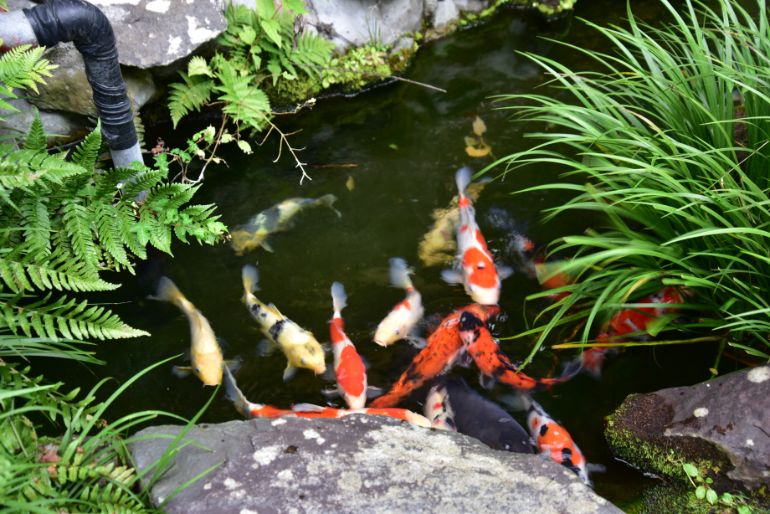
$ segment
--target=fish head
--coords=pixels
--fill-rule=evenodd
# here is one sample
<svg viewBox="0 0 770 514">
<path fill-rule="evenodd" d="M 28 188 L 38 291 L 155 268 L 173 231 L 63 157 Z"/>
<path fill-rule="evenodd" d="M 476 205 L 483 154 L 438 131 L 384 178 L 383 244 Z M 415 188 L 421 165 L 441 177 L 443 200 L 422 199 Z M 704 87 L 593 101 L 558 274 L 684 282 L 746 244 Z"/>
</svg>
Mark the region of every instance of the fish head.
<svg viewBox="0 0 770 514">
<path fill-rule="evenodd" d="M 449 402 L 448 392 L 445 386 L 438 384 L 432 387 L 427 396 L 424 407 L 424 415 L 430 421 L 432 428 L 444 430 L 455 430 L 454 419 L 454 413 Z"/>
<path fill-rule="evenodd" d="M 374 335 L 374 342 L 383 347 L 388 346 L 408 335 L 404 326 L 404 322 L 399 315 L 399 311 L 395 308 L 379 323 Z"/>
<path fill-rule="evenodd" d="M 208 385 L 215 386 L 221 383 L 223 375 L 223 367 L 224 363 L 221 353 L 217 352 L 212 352 L 208 353 L 192 353 L 193 373 L 202 381 L 204 385 Z"/>
<path fill-rule="evenodd" d="M 309 369 L 313 371 L 316 375 L 322 374 L 326 371 L 325 354 L 320 344 L 313 338 L 303 343 L 297 344 L 292 346 L 287 353 L 288 360 L 293 367 Z"/>
<path fill-rule="evenodd" d="M 472 247 L 464 252 L 462 265 L 465 279 L 466 290 L 474 301 L 481 304 L 489 305 L 493 305 L 498 303 L 500 292 L 500 282 L 495 265 L 489 254 L 476 247 Z"/>
</svg>

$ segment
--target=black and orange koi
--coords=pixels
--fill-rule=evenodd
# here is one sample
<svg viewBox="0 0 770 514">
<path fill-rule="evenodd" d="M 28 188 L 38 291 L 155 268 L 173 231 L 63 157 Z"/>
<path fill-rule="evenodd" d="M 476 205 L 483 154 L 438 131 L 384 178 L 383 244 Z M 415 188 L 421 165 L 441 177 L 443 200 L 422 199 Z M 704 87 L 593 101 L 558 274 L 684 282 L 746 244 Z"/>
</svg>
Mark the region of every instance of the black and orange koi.
<svg viewBox="0 0 770 514">
<path fill-rule="evenodd" d="M 463 342 L 459 333 L 459 321 L 463 313 L 471 313 L 477 319 L 486 321 L 499 313 L 499 307 L 492 305 L 471 304 L 454 311 L 443 319 L 438 327 L 429 337 L 426 345 L 416 356 L 387 393 L 371 402 L 371 407 L 391 407 L 396 405 L 409 395 L 413 391 L 432 378 L 452 368 L 464 352 Z"/>
</svg>

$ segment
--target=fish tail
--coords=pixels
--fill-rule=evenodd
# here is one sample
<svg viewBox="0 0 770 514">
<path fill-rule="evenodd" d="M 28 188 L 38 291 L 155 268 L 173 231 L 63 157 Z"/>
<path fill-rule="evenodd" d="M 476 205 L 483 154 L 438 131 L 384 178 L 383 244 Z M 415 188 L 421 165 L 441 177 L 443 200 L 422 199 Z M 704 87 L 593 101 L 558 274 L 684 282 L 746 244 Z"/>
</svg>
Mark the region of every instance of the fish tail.
<svg viewBox="0 0 770 514">
<path fill-rule="evenodd" d="M 162 276 L 158 283 L 155 295 L 152 298 L 157 300 L 170 302 L 175 304 L 178 303 L 179 299 L 184 297 L 181 292 L 172 280 L 165 276 Z"/>
<path fill-rule="evenodd" d="M 407 265 L 405 260 L 399 257 L 394 257 L 389 260 L 390 266 L 390 282 L 392 286 L 408 290 L 413 289 L 413 285 L 409 275 L 414 271 Z"/>
<path fill-rule="evenodd" d="M 583 361 L 582 354 L 569 361 L 565 364 L 560 378 L 562 378 L 566 381 L 574 377 L 580 373 L 583 369 Z"/>
<path fill-rule="evenodd" d="M 250 417 L 249 408 L 249 403 L 248 401 L 242 392 L 238 387 L 234 378 L 227 366 L 223 366 L 225 390 L 225 396 L 231 401 L 238 412 L 245 417 Z"/>
<path fill-rule="evenodd" d="M 258 282 L 259 278 L 258 271 L 256 267 L 252 265 L 245 265 L 242 269 L 242 279 L 244 290 L 244 295 L 252 294 L 258 290 Z"/>
<path fill-rule="evenodd" d="M 472 172 L 470 168 L 466 167 L 461 167 L 456 173 L 456 177 L 455 177 L 458 190 L 461 196 L 464 196 L 465 191 L 471 181 L 472 177 Z"/>
<path fill-rule="evenodd" d="M 346 306 L 347 296 L 343 284 L 339 282 L 335 281 L 331 287 L 331 293 L 333 304 L 333 310 L 335 311 L 335 315 L 338 315 Z"/>
<path fill-rule="evenodd" d="M 343 215 L 332 205 L 337 201 L 337 197 L 333 194 L 327 194 L 318 198 L 317 201 L 320 205 L 324 205 L 334 211 L 339 218 Z"/>
</svg>

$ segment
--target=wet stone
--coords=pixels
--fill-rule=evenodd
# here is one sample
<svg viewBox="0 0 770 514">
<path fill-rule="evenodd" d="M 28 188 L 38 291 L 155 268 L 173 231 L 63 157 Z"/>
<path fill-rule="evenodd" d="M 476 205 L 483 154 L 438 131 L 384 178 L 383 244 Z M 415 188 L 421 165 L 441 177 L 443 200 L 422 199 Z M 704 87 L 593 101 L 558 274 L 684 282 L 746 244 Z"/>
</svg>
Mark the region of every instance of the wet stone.
<svg viewBox="0 0 770 514">
<path fill-rule="evenodd" d="M 273 420 L 247 420 L 195 427 L 184 437 L 191 442 L 176 457 L 169 470 L 153 487 L 151 496 L 156 505 L 168 497 L 178 486 L 218 463 L 216 468 L 172 498 L 164 507 L 164 512 L 190 514 L 207 512 L 230 513 L 255 512 L 263 513 L 286 512 L 317 513 L 340 512 L 482 512 L 486 511 L 556 513 L 614 513 L 620 511 L 583 484 L 572 472 L 538 455 L 515 454 L 489 449 L 474 439 L 455 433 L 422 429 L 387 418 L 359 416 L 350 416 L 336 420 L 312 420 L 285 417 L 279 425 Z M 157 437 L 163 434 L 177 435 L 181 426 L 161 426 L 146 429 L 137 434 L 131 452 L 140 471 L 150 466 L 159 458 L 171 439 Z"/>
</svg>

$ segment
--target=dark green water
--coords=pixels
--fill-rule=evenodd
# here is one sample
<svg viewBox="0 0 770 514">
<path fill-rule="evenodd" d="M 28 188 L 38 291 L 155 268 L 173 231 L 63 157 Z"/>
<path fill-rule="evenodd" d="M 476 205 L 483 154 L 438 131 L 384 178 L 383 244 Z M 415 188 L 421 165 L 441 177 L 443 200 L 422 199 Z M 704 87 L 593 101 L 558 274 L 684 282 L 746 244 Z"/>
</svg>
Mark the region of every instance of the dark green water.
<svg viewBox="0 0 770 514">
<path fill-rule="evenodd" d="M 582 23 L 563 21 L 550 26 L 522 11 L 509 11 L 489 22 L 423 48 L 404 76 L 446 89 L 446 94 L 399 82 L 347 99 L 328 99 L 300 115 L 279 120 L 284 131 L 303 130 L 292 137 L 314 180 L 299 186 L 299 173 L 288 158 L 272 164 L 277 147 L 271 140 L 254 157 L 227 153 L 228 168 L 210 169 L 199 201 L 216 203 L 226 224 L 233 226 L 285 198 L 336 194 L 342 219 L 323 207 L 300 215 L 295 229 L 272 237 L 273 254 L 261 250 L 238 258 L 229 247 L 174 246 L 175 257 L 154 259 L 138 277 L 122 276 L 126 287 L 104 299 L 129 323 L 152 333 L 153 337 L 100 344 L 99 355 L 108 362 L 104 367 L 87 369 L 77 365 L 55 371 L 73 384 L 89 386 L 105 375 L 122 381 L 154 362 L 184 351 L 190 346 L 187 320 L 173 305 L 146 300 L 147 284 L 160 270 L 172 278 L 187 297 L 203 312 L 224 342 L 226 356 L 245 360 L 236 378 L 251 401 L 287 406 L 296 402 L 326 402 L 319 390 L 332 385 L 304 370 L 286 385 L 280 379 L 286 360 L 279 352 L 265 358 L 256 354 L 260 333 L 241 302 L 241 266 L 258 261 L 261 274 L 260 299 L 275 303 L 284 313 L 326 342 L 331 308 L 329 288 L 334 279 L 345 283 L 350 303 L 344 313 L 349 335 L 369 364 L 369 384 L 388 387 L 417 351 L 402 342 L 383 350 L 370 341 L 375 326 L 404 293 L 387 285 L 387 261 L 400 255 L 416 268 L 415 283 L 422 293 L 428 315 L 441 315 L 469 301 L 461 289 L 442 283 L 439 268 L 421 268 L 417 258 L 417 244 L 431 224 L 431 210 L 446 206 L 455 191 L 453 172 L 463 164 L 479 170 L 489 159 L 471 159 L 465 154 L 463 137 L 471 134 L 471 120 L 479 114 L 489 127 L 486 138 L 497 157 L 526 147 L 525 126 L 513 124 L 489 99 L 490 95 L 532 91 L 545 80 L 541 71 L 516 51 L 532 52 L 558 59 L 578 69 L 588 65 L 579 54 L 559 48 L 539 36 L 565 40 L 584 48 L 603 44 Z M 636 350 L 609 362 L 600 382 L 584 376 L 536 398 L 567 426 L 589 461 L 606 465 L 607 473 L 594 475 L 596 491 L 623 507 L 654 481 L 611 459 L 602 435 L 604 419 L 628 394 L 705 380 L 716 349 L 691 347 L 664 351 Z M 564 200 L 556 195 L 543 193 L 512 197 L 511 191 L 553 179 L 552 170 L 530 168 L 489 186 L 477 204 L 477 216 L 493 250 L 503 249 L 505 234 L 484 222 L 490 208 L 502 208 L 528 228 L 530 236 L 541 244 L 566 233 L 581 231 L 589 220 L 572 218 L 541 226 L 539 211 Z M 111 414 L 115 415 L 139 409 L 164 409 L 191 417 L 212 394 L 193 378 L 177 379 L 167 366 L 146 376 L 123 396 Z M 524 304 L 523 299 L 538 286 L 521 274 L 505 280 L 500 303 L 508 318 L 496 326 L 499 336 L 514 333 L 545 304 Z M 579 3 L 577 15 L 599 23 L 621 23 L 626 2 L 586 0 Z M 543 351 L 526 371 L 536 376 L 557 373 L 570 354 Z M 202 421 L 225 421 L 239 417 L 224 398 L 217 398 Z M 633 1 L 636 12 L 649 21 L 663 15 L 657 1 Z M 526 357 L 528 342 L 504 343 L 502 348 L 515 360 Z M 471 370 L 460 371 L 474 387 L 478 384 Z M 355 168 L 317 167 L 337 163 L 356 164 Z M 488 395 L 494 397 L 507 391 L 499 386 Z M 345 187 L 350 176 L 356 185 L 351 192 Z"/>
</svg>

